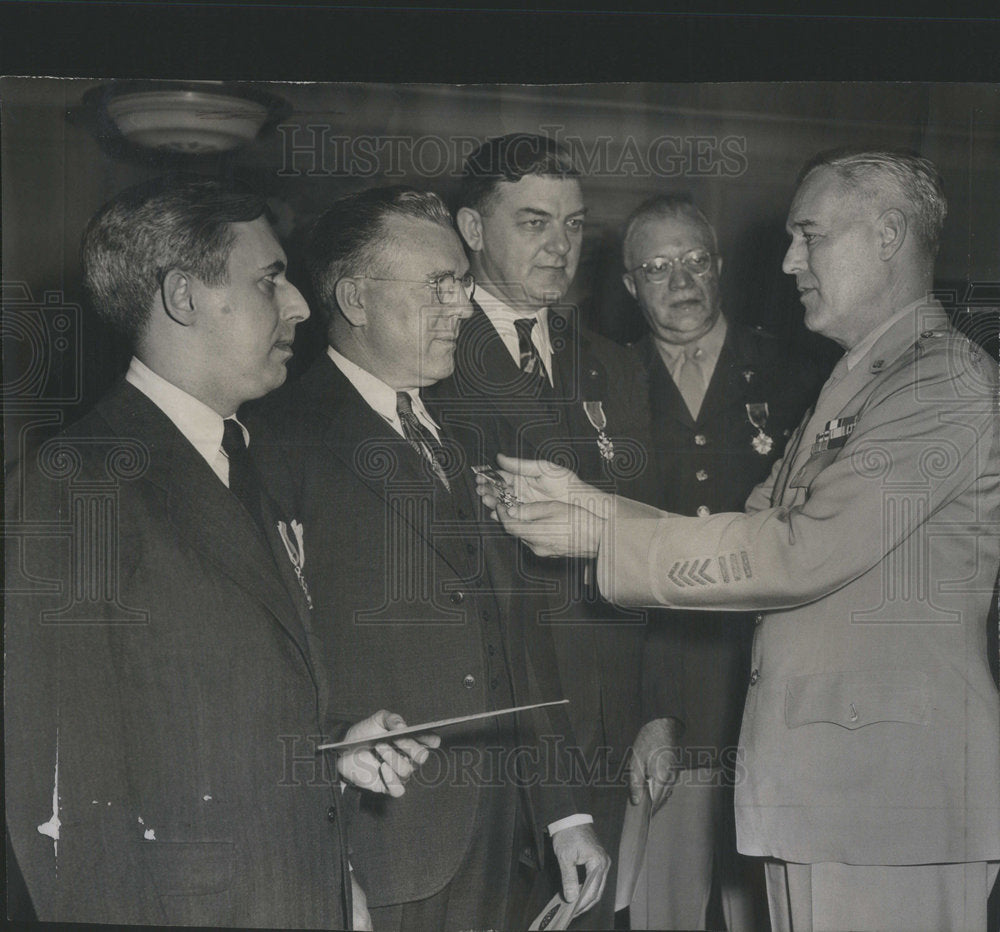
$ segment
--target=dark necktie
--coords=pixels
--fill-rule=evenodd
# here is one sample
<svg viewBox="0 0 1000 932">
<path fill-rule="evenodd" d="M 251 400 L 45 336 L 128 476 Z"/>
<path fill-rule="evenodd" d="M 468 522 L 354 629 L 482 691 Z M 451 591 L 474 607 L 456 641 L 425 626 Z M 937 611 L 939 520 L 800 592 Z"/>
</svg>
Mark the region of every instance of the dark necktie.
<svg viewBox="0 0 1000 932">
<path fill-rule="evenodd" d="M 441 463 L 444 451 L 439 441 L 427 428 L 422 425 L 414 413 L 410 396 L 407 392 L 401 391 L 397 393 L 397 411 L 405 438 L 409 443 L 429 464 L 446 489 L 450 491 L 450 485 Z"/>
<path fill-rule="evenodd" d="M 519 352 L 519 367 L 523 373 L 534 376 L 539 383 L 547 383 L 544 366 L 538 350 L 531 338 L 532 330 L 537 322 L 537 318 L 533 317 L 515 319 L 514 324 L 518 336 Z"/>
<path fill-rule="evenodd" d="M 253 519 L 259 528 L 263 529 L 263 520 L 260 508 L 260 487 L 253 467 L 250 460 L 242 428 L 234 418 L 224 419 L 224 429 L 222 443 L 222 448 L 228 458 L 229 470 L 229 488 Z"/>
</svg>

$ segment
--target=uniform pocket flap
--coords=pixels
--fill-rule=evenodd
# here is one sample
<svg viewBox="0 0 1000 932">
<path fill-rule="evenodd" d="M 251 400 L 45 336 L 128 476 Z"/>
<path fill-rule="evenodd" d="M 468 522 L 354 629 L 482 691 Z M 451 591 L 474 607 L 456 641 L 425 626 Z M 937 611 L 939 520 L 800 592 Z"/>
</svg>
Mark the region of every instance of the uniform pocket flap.
<svg viewBox="0 0 1000 932">
<path fill-rule="evenodd" d="M 848 729 L 855 729 L 878 722 L 893 722 L 920 724 L 925 722 L 928 699 L 927 675 L 919 671 L 885 671 L 881 672 L 853 672 L 807 675 L 792 678 L 786 686 L 785 721 L 790 728 L 821 722 L 833 723 Z"/>
<path fill-rule="evenodd" d="M 154 887 L 161 896 L 199 896 L 224 892 L 232 883 L 234 874 L 235 846 L 230 842 L 164 842 L 151 840 L 135 843 L 136 856 L 143 865 Z"/>
<path fill-rule="evenodd" d="M 835 461 L 840 453 L 840 449 L 833 449 L 812 455 L 788 482 L 788 486 L 792 488 L 808 488 L 819 473 L 825 469 Z"/>
</svg>

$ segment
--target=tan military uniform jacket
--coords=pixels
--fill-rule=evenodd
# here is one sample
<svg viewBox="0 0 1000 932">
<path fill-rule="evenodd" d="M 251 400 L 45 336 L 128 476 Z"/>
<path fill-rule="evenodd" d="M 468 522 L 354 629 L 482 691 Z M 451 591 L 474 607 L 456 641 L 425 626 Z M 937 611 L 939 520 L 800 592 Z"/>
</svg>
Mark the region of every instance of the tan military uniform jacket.
<svg viewBox="0 0 1000 932">
<path fill-rule="evenodd" d="M 616 517 L 605 530 L 598 566 L 601 590 L 619 604 L 760 611 L 740 743 L 736 799 L 740 851 L 798 862 L 837 861 L 861 865 L 1000 860 L 1000 702 L 987 665 L 985 623 L 1000 557 L 1000 465 L 996 404 L 997 370 L 994 360 L 951 329 L 939 308 L 924 308 L 904 316 L 881 337 L 854 369 L 828 383 L 769 478 L 751 493 L 745 514 L 719 514 L 703 519 L 678 517 L 619 499 Z"/>
</svg>

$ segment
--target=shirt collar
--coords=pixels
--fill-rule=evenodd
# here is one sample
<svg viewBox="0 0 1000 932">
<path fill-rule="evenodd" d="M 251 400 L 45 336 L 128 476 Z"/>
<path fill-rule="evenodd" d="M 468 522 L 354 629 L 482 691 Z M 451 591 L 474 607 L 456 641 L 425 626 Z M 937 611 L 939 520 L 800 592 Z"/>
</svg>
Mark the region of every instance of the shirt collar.
<svg viewBox="0 0 1000 932">
<path fill-rule="evenodd" d="M 697 340 L 690 344 L 671 344 L 653 337 L 654 344 L 668 370 L 672 374 L 683 358 L 686 349 L 700 349 L 702 354 L 698 357 L 704 371 L 710 372 L 714 369 L 724 344 L 728 326 L 724 315 L 720 313 L 717 318 L 711 330 Z"/>
<path fill-rule="evenodd" d="M 923 296 L 905 306 L 880 324 L 846 353 L 844 358 L 847 371 L 852 370 L 871 350 L 880 337 L 888 331 L 895 323 L 921 306 L 925 306 L 928 302 L 927 296 Z"/>
<path fill-rule="evenodd" d="M 132 357 L 125 379 L 150 399 L 174 424 L 181 433 L 217 473 L 219 457 L 225 455 L 220 453 L 223 434 L 223 418 L 216 411 L 156 373 L 136 357 Z M 245 440 L 249 446 L 249 433 L 244 425 L 237 421 L 243 432 Z"/>
<path fill-rule="evenodd" d="M 514 321 L 523 318 L 535 318 L 538 322 L 532 329 L 532 341 L 539 351 L 542 362 L 551 381 L 550 359 L 553 351 L 549 337 L 548 318 L 548 307 L 537 309 L 514 309 L 482 287 L 478 287 L 475 299 L 500 336 L 515 362 L 520 363 L 519 343 Z"/>
<path fill-rule="evenodd" d="M 397 412 L 397 391 L 376 376 L 359 366 L 329 345 L 327 351 L 328 356 L 358 392 L 366 403 L 401 436 L 405 436 Z M 413 411 L 417 418 L 440 439 L 439 428 L 424 406 L 418 389 L 406 391 L 411 399 Z"/>
</svg>

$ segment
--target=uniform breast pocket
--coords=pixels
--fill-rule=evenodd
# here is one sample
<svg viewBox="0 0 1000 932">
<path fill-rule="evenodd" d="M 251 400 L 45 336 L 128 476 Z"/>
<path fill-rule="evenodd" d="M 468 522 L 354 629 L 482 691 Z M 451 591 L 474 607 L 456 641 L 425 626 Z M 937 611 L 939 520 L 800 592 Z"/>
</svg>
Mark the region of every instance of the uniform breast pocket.
<svg viewBox="0 0 1000 932">
<path fill-rule="evenodd" d="M 839 448 L 813 454 L 789 481 L 788 486 L 794 488 L 809 488 L 816 476 L 834 462 L 840 452 Z"/>
<path fill-rule="evenodd" d="M 929 697 L 927 677 L 922 671 L 853 672 L 807 675 L 792 678 L 787 684 L 785 700 L 785 722 L 790 729 L 818 723 L 831 723 L 852 730 L 880 722 L 892 722 L 919 725 L 925 724 Z"/>
<path fill-rule="evenodd" d="M 135 856 L 157 894 L 169 924 L 215 926 L 231 924 L 233 901 L 232 887 L 235 870 L 235 844 L 228 842 L 173 842 L 145 841 L 134 844 Z"/>
</svg>

